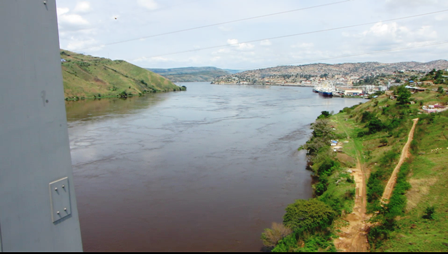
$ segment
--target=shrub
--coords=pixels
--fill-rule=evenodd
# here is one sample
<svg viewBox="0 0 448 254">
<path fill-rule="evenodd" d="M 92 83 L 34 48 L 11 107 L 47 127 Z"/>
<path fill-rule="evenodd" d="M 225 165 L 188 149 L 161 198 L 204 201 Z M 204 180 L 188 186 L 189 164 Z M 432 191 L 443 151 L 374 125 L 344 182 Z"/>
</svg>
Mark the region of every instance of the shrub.
<svg viewBox="0 0 448 254">
<path fill-rule="evenodd" d="M 265 229 L 261 236 L 261 240 L 262 240 L 264 246 L 269 247 L 273 247 L 283 238 L 291 234 L 292 230 L 286 227 L 282 224 L 277 223 L 273 222 L 271 228 L 269 228 Z"/>
<path fill-rule="evenodd" d="M 354 183 L 354 181 L 353 177 L 349 176 L 346 178 L 346 181 L 349 183 Z"/>
<path fill-rule="evenodd" d="M 367 111 L 363 112 L 363 113 L 361 117 L 361 123 L 365 123 L 371 120 L 374 116 L 374 114 L 370 113 L 372 112 Z"/>
<path fill-rule="evenodd" d="M 318 199 L 326 204 L 338 215 L 342 213 L 343 205 L 343 200 L 335 195 L 334 193 L 326 191 L 322 196 L 321 195 Z"/>
<path fill-rule="evenodd" d="M 118 97 L 123 98 L 127 98 L 128 96 L 127 92 L 126 91 L 122 91 L 122 92 L 118 94 Z"/>
<path fill-rule="evenodd" d="M 425 219 L 428 219 L 433 220 L 434 218 L 435 208 L 434 206 L 430 206 L 425 209 L 425 213 L 422 217 Z"/>
<path fill-rule="evenodd" d="M 292 252 L 296 249 L 298 248 L 297 243 L 297 241 L 295 235 L 292 234 L 284 238 L 279 241 L 277 246 L 271 251 L 274 252 Z"/>
<path fill-rule="evenodd" d="M 286 209 L 286 213 L 283 218 L 284 225 L 290 228 L 295 231 L 299 229 L 308 231 L 313 232 L 324 229 L 330 225 L 336 215 L 335 211 L 329 206 L 323 202 L 316 199 L 312 199 L 308 200 L 296 200 L 295 203 L 288 205 Z"/>
<path fill-rule="evenodd" d="M 369 134 L 373 134 L 380 131 L 384 128 L 384 124 L 378 118 L 374 117 L 372 117 L 369 122 L 368 122 L 366 126 L 369 130 Z"/>
<path fill-rule="evenodd" d="M 328 118 L 331 114 L 327 111 L 323 111 L 322 110 L 321 115 L 319 115 L 317 119 L 319 119 Z"/>
<path fill-rule="evenodd" d="M 347 190 L 345 193 L 344 198 L 347 200 L 353 199 L 354 198 L 356 193 L 356 189 L 354 187 L 353 189 Z"/>
</svg>

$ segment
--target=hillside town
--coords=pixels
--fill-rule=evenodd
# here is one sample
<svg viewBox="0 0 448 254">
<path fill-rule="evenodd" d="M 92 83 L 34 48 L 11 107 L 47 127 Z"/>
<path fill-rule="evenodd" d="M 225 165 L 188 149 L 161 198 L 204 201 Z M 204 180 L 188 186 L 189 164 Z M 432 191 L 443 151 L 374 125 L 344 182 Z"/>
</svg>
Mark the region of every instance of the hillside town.
<svg viewBox="0 0 448 254">
<path fill-rule="evenodd" d="M 448 61 L 441 60 L 426 63 L 408 62 L 390 64 L 372 63 L 351 63 L 331 65 L 329 64 L 316 64 L 297 66 L 282 66 L 271 68 L 250 71 L 219 77 L 211 82 L 214 84 L 264 85 L 297 86 L 306 86 L 320 88 L 331 87 L 333 91 L 338 91 L 338 94 L 352 95 L 356 95 L 373 93 L 377 91 L 384 91 L 391 87 L 419 80 L 429 71 L 436 69 L 448 70 Z M 359 90 L 357 91 L 350 91 L 346 92 L 346 90 Z M 414 85 L 423 85 L 420 82 Z"/>
</svg>

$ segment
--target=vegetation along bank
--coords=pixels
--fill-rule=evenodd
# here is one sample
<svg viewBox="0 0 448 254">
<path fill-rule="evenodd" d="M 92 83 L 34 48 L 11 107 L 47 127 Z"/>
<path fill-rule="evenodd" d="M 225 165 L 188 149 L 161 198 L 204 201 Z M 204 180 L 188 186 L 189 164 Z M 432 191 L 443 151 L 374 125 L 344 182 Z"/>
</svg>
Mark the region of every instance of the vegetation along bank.
<svg viewBox="0 0 448 254">
<path fill-rule="evenodd" d="M 260 237 L 267 251 L 276 252 L 329 251 L 448 251 L 448 194 L 448 109 L 448 80 L 446 72 L 433 70 L 422 78 L 423 83 L 419 89 L 411 89 L 409 83 L 396 87 L 365 103 L 341 110 L 337 115 L 324 111 L 312 125 L 313 132 L 307 143 L 300 148 L 307 150 L 307 155 L 314 178 L 314 198 L 307 200 L 297 200 L 292 204 L 288 205 L 282 223 L 273 223 L 272 228 L 265 229 Z M 391 195 L 386 195 L 385 189 L 388 182 L 394 183 Z M 399 166 L 396 176 L 392 174 L 401 157 L 406 158 L 403 164 Z M 409 149 L 404 145 L 409 141 Z"/>
<path fill-rule="evenodd" d="M 100 98 L 117 97 L 125 98 L 133 96 L 141 96 L 147 93 L 178 91 L 185 91 L 186 87 L 180 87 L 174 84 L 169 80 L 159 75 L 147 70 L 131 64 L 122 60 L 113 60 L 74 53 L 66 50 L 60 50 L 65 100 L 76 100 Z"/>
</svg>

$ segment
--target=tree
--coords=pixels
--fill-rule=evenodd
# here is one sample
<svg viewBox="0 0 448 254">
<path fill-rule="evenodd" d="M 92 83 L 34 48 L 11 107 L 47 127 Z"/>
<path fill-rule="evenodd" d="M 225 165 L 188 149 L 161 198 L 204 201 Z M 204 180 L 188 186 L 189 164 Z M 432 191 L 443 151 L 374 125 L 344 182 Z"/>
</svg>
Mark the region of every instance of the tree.
<svg viewBox="0 0 448 254">
<path fill-rule="evenodd" d="M 286 209 L 286 213 L 283 218 L 284 225 L 290 228 L 294 231 L 298 230 L 302 230 L 310 232 L 313 232 L 325 229 L 331 224 L 333 220 L 336 215 L 335 211 L 329 206 L 323 202 L 316 199 L 312 199 L 308 200 L 296 200 L 295 203 L 288 205 Z"/>
<path fill-rule="evenodd" d="M 269 228 L 265 229 L 261 236 L 261 240 L 262 240 L 264 246 L 269 247 L 273 247 L 283 238 L 292 233 L 292 230 L 286 227 L 282 224 L 277 223 L 273 222 L 272 224 L 272 228 Z"/>
<path fill-rule="evenodd" d="M 441 79 L 443 75 L 443 71 L 441 70 L 440 70 L 436 72 L 434 79 Z"/>
<path fill-rule="evenodd" d="M 335 136 L 333 131 L 327 119 L 319 119 L 310 127 L 314 130 L 312 134 L 312 138 L 302 147 L 308 151 L 308 155 L 312 155 L 312 156 L 316 155 L 319 150 L 323 147 L 328 146 L 330 146 L 330 142 Z"/>
<path fill-rule="evenodd" d="M 327 111 L 322 111 L 320 117 L 319 115 L 317 119 L 328 118 L 331 114 Z"/>
<path fill-rule="evenodd" d="M 403 85 L 402 86 L 398 86 L 397 91 L 398 98 L 397 96 L 398 105 L 399 104 L 404 105 L 410 103 L 411 92 Z"/>
<path fill-rule="evenodd" d="M 441 94 L 445 93 L 444 92 L 444 90 L 442 86 L 439 86 L 437 92 Z"/>
<path fill-rule="evenodd" d="M 369 133 L 372 134 L 373 134 L 380 131 L 384 128 L 384 124 L 376 117 L 372 117 L 368 123 L 367 123 L 366 127 L 370 128 L 369 129 Z"/>
</svg>

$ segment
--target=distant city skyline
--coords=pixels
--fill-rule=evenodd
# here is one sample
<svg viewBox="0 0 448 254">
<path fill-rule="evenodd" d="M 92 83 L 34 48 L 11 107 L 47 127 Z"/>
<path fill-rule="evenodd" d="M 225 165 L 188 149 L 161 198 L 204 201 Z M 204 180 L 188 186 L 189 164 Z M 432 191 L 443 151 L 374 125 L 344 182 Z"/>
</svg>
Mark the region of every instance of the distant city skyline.
<svg viewBox="0 0 448 254">
<path fill-rule="evenodd" d="M 439 12 L 448 9 L 448 1 L 436 0 L 360 0 L 340 1 L 254 0 L 237 1 L 233 0 L 133 0 L 129 1 L 117 0 L 101 0 L 89 1 L 57 0 L 60 43 L 61 48 L 76 52 L 115 60 L 120 59 L 144 68 L 168 68 L 213 66 L 224 69 L 248 70 L 286 65 L 297 65 L 317 63 L 379 62 L 386 63 L 409 61 L 426 62 L 434 60 L 445 59 L 448 54 L 448 35 L 445 31 L 448 18 L 448 12 Z M 220 23 L 220 25 L 191 30 L 188 29 Z M 368 25 L 332 30 L 332 29 L 356 25 L 368 23 Z M 267 39 L 294 34 L 300 35 L 274 39 Z M 392 19 L 414 16 L 407 19 L 388 21 Z M 422 16 L 417 15 L 438 11 L 438 13 Z M 228 23 L 225 22 L 246 19 L 243 21 Z M 265 17 L 248 19 L 264 15 Z M 269 14 L 285 12 L 277 15 Z M 150 37 L 165 33 L 169 34 Z M 180 30 L 186 31 L 171 33 Z"/>
</svg>

